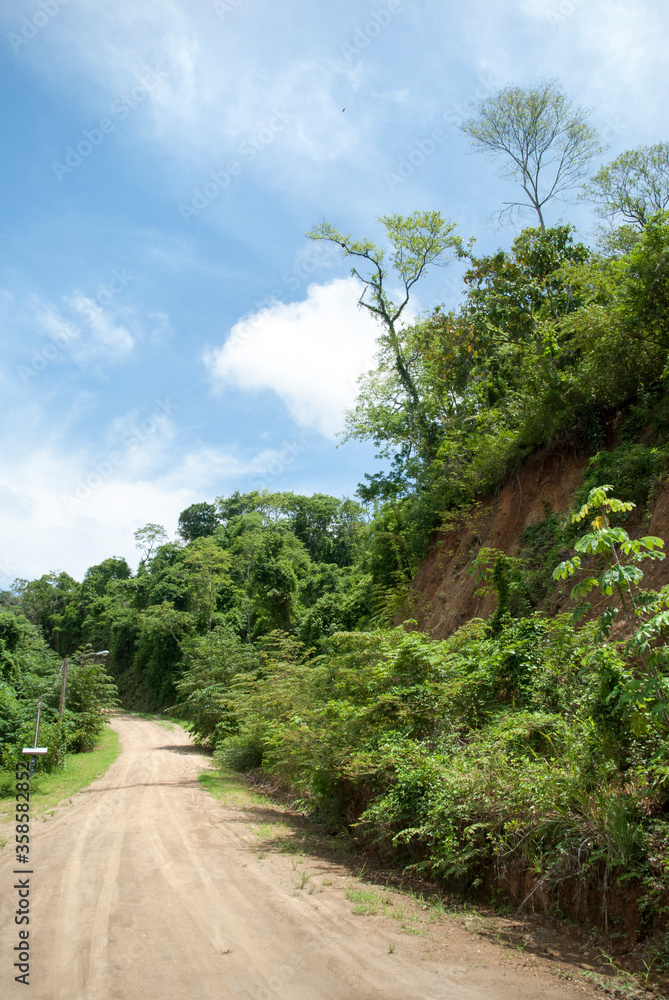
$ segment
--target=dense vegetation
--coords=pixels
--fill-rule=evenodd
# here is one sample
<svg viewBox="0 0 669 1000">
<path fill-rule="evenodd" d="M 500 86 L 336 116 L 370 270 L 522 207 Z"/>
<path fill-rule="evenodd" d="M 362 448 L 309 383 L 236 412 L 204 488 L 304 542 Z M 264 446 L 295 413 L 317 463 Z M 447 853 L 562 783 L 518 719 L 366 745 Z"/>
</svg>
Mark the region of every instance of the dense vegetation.
<svg viewBox="0 0 669 1000">
<path fill-rule="evenodd" d="M 361 379 L 358 403 L 348 415 L 348 436 L 375 441 L 389 468 L 359 486 L 359 501 L 256 491 L 195 504 L 180 514 L 178 539 L 170 542 L 159 524 L 135 533 L 144 555 L 135 574 L 124 559 L 110 558 L 88 570 L 81 584 L 63 573 L 17 583 L 2 596 L 0 619 L 0 734 L 9 762 L 22 738 L 36 693 L 49 690 L 47 724 L 54 725 L 56 668 L 61 656 L 104 647 L 124 703 L 140 707 L 177 706 L 199 740 L 214 747 L 221 762 L 244 771 L 262 768 L 301 795 L 306 807 L 334 830 L 345 829 L 404 863 L 468 889 L 519 872 L 529 892 L 574 880 L 607 893 L 613 886 L 632 886 L 649 928 L 667 889 L 669 865 L 669 658 L 669 590 L 645 591 L 641 562 L 663 557 L 661 539 L 627 534 L 633 503 L 643 519 L 668 468 L 669 212 L 634 189 L 633 152 L 592 178 L 608 218 L 623 218 L 594 249 L 579 240 L 570 225 L 544 226 L 524 229 L 507 249 L 479 258 L 437 211 L 383 218 L 384 245 L 351 239 L 326 224 L 310 235 L 337 243 L 365 285 L 363 304 L 379 319 L 378 366 Z M 436 642 L 407 622 L 395 625 L 413 575 L 436 530 L 519 471 L 528 456 L 547 445 L 584 454 L 584 481 L 573 507 L 526 528 L 518 555 L 482 550 L 476 568 L 499 597 L 490 620 L 470 620 L 449 638 Z M 461 306 L 449 312 L 438 306 L 409 326 L 400 323 L 412 289 L 428 268 L 449 258 L 467 259 Z M 68 747 L 83 741 L 86 683 L 103 702 L 104 673 L 91 680 L 82 658 L 65 720 Z M 576 614 L 549 617 L 546 599 L 559 580 L 573 577 Z M 646 149 L 635 160 L 648 171 L 654 161 Z M 623 173 L 627 202 L 614 199 Z M 392 303 L 387 288 L 401 288 L 400 302 Z M 667 148 L 650 150 L 663 165 Z"/>
<path fill-rule="evenodd" d="M 19 612 L 13 602 L 0 610 L 0 796 L 15 794 L 14 767 L 24 747 L 33 746 L 37 700 L 43 698 L 40 731 L 40 746 L 48 747 L 48 754 L 37 762 L 37 769 L 49 771 L 65 764 L 69 754 L 93 749 L 102 730 L 107 712 L 117 704 L 116 688 L 101 662 L 91 655 L 90 646 L 74 652 L 67 674 L 66 698 L 61 716 L 60 703 L 62 686 L 61 657 L 46 643 L 41 629 L 24 614 Z"/>
</svg>

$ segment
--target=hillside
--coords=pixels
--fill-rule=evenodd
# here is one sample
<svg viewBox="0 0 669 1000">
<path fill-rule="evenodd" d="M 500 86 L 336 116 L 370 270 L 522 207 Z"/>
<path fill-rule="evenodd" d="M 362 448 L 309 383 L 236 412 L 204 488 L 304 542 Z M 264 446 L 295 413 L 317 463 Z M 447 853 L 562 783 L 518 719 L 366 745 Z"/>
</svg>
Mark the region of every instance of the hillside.
<svg viewBox="0 0 669 1000">
<path fill-rule="evenodd" d="M 510 556 L 516 556 L 528 550 L 522 539 L 528 528 L 541 528 L 549 512 L 564 520 L 574 508 L 588 463 L 587 455 L 552 448 L 542 450 L 527 461 L 520 472 L 504 483 L 496 494 L 482 498 L 473 511 L 464 515 L 453 529 L 438 531 L 413 580 L 406 611 L 418 621 L 420 628 L 436 639 L 445 639 L 471 618 L 489 618 L 497 605 L 497 597 L 493 590 L 481 594 L 481 581 L 476 572 L 476 558 L 483 548 L 494 548 Z M 634 514 L 627 530 L 661 537 L 669 542 L 669 487 L 664 480 L 655 486 L 648 509 Z M 556 583 L 543 602 L 543 606 L 550 615 L 573 610 L 575 604 L 568 597 L 569 588 Z M 644 585 L 657 590 L 669 582 L 669 564 L 658 560 L 645 569 Z"/>
</svg>

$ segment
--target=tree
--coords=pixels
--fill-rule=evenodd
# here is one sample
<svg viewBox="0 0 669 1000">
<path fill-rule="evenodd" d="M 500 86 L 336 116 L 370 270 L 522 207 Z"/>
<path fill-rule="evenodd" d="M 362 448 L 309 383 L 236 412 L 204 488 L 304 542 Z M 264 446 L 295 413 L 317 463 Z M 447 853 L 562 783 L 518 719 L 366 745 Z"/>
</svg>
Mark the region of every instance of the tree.
<svg viewBox="0 0 669 1000">
<path fill-rule="evenodd" d="M 211 637 L 213 621 L 213 611 L 215 596 L 222 585 L 230 579 L 227 573 L 230 563 L 229 555 L 211 537 L 201 537 L 192 543 L 185 559 L 186 563 L 190 565 L 199 581 L 204 584 L 208 599 L 209 609 L 209 616 L 208 629 L 211 645 Z"/>
<path fill-rule="evenodd" d="M 146 567 L 150 563 L 155 553 L 157 548 L 168 540 L 168 536 L 163 526 L 153 523 L 148 524 L 134 532 L 136 547 L 142 551 L 142 562 Z"/>
<path fill-rule="evenodd" d="M 91 567 L 85 573 L 82 589 L 86 596 L 95 595 L 100 596 L 104 594 L 109 583 L 114 580 L 126 580 L 132 576 L 131 570 L 124 557 L 109 557 L 99 564 Z"/>
<path fill-rule="evenodd" d="M 219 522 L 216 508 L 209 503 L 203 502 L 191 505 L 179 514 L 178 527 L 178 533 L 185 542 L 191 542 L 198 538 L 212 535 Z"/>
<path fill-rule="evenodd" d="M 664 142 L 640 147 L 635 150 L 626 151 L 596 173 L 585 187 L 583 197 L 596 203 L 596 213 L 611 222 L 617 218 L 638 230 L 643 229 L 651 216 L 669 208 L 669 143 Z"/>
<path fill-rule="evenodd" d="M 669 211 L 653 215 L 647 221 L 637 241 L 628 256 L 621 262 L 616 262 L 622 279 L 622 285 L 619 298 L 619 311 L 626 333 L 642 344 L 648 349 L 651 345 L 660 349 L 659 356 L 653 351 L 656 361 L 661 365 L 658 374 L 666 364 L 666 354 L 669 343 Z"/>
<path fill-rule="evenodd" d="M 404 351 L 399 322 L 410 299 L 412 289 L 432 265 L 445 264 L 453 254 L 458 257 L 464 256 L 463 240 L 454 233 L 456 225 L 445 220 L 438 211 L 414 212 L 408 217 L 397 215 L 380 217 L 390 247 L 389 258 L 393 273 L 392 284 L 399 283 L 401 291 L 399 303 L 392 302 L 387 289 L 389 271 L 385 263 L 387 250 L 367 240 L 355 240 L 349 235 L 343 235 L 328 223 L 323 223 L 307 235 L 314 240 L 326 240 L 340 247 L 344 257 L 355 257 L 359 263 L 350 272 L 365 285 L 358 303 L 368 310 L 380 323 L 382 330 L 379 340 L 381 356 L 388 358 L 398 377 L 406 406 L 419 424 L 424 423 L 419 390 L 410 368 L 410 363 Z"/>
<path fill-rule="evenodd" d="M 542 232 L 545 228 L 543 209 L 549 200 L 562 197 L 579 185 L 592 158 L 604 149 L 594 129 L 588 122 L 589 111 L 574 105 L 556 81 L 541 81 L 534 87 L 510 86 L 481 101 L 476 117 L 462 123 L 459 127 L 476 150 L 485 152 L 493 161 L 502 155 L 507 161 L 500 174 L 503 178 L 518 181 L 528 200 L 508 202 L 500 215 L 515 208 L 529 207 L 537 212 Z"/>
<path fill-rule="evenodd" d="M 58 620 L 70 603 L 77 599 L 81 586 L 65 572 L 51 572 L 34 581 L 15 580 L 12 590 L 18 599 L 17 606 L 30 622 L 40 627 L 46 640 L 59 652 L 59 639 Z"/>
<path fill-rule="evenodd" d="M 176 610 L 170 602 L 166 601 L 159 605 L 154 605 L 140 612 L 137 623 L 137 642 L 134 665 L 142 677 L 155 704 L 164 704 L 172 702 L 175 694 L 174 683 L 184 669 L 184 656 L 183 641 L 185 637 L 195 632 L 195 621 L 192 614 Z"/>
<path fill-rule="evenodd" d="M 647 730 L 649 721 L 653 720 L 665 730 L 669 729 L 669 677 L 666 672 L 669 665 L 669 586 L 665 585 L 659 592 L 638 590 L 644 574 L 639 564 L 647 560 L 664 560 L 664 540 L 653 535 L 631 540 L 624 528 L 611 525 L 611 515 L 625 514 L 637 505 L 607 496 L 614 487 L 609 484 L 591 489 L 586 502 L 572 518 L 572 523 L 579 523 L 594 513 L 590 531 L 577 540 L 574 547 L 587 561 L 585 566 L 579 554 L 557 565 L 553 573 L 555 580 L 565 580 L 578 574 L 585 575 L 571 590 L 571 599 L 586 598 L 592 590 L 600 589 L 602 603 L 613 597 L 599 618 L 599 635 L 628 658 L 632 671 L 622 695 L 622 702 L 631 705 L 634 711 L 631 721 L 634 732 L 639 735 Z M 619 602 L 628 633 L 625 639 L 610 642 L 611 627 L 618 614 Z M 589 652 L 585 662 L 606 664 L 606 651 L 597 646 Z M 582 601 L 573 613 L 577 618 L 594 610 L 589 601 Z"/>
</svg>

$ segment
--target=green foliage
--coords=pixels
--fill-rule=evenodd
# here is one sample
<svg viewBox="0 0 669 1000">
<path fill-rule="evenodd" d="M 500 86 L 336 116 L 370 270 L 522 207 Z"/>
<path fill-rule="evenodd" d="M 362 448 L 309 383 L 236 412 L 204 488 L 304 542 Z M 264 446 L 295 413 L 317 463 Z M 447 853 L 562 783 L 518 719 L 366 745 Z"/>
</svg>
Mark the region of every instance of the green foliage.
<svg viewBox="0 0 669 1000">
<path fill-rule="evenodd" d="M 11 768 L 20 757 L 23 747 L 33 745 L 37 704 L 40 696 L 43 700 L 40 744 L 49 747 L 49 753 L 36 764 L 39 771 L 49 771 L 63 764 L 67 754 L 92 749 L 104 725 L 108 712 L 117 705 L 115 686 L 101 664 L 91 660 L 90 650 L 85 650 L 71 661 L 67 681 L 64 717 L 60 722 L 59 717 L 61 660 L 45 643 L 38 629 L 21 614 L 2 612 L 0 616 L 0 739 L 2 766 Z"/>
<path fill-rule="evenodd" d="M 591 523 L 592 531 L 582 536 L 575 544 L 576 551 L 591 557 L 584 568 L 580 554 L 564 561 L 553 572 L 555 580 L 566 579 L 584 570 L 589 574 L 573 587 L 571 594 L 572 599 L 586 596 L 593 588 L 599 588 L 605 596 L 611 596 L 615 590 L 621 601 L 626 614 L 630 614 L 627 596 L 644 576 L 637 564 L 648 559 L 665 559 L 664 553 L 658 551 L 664 547 L 664 540 L 651 536 L 632 541 L 624 528 L 611 526 L 610 519 L 611 514 L 626 513 L 635 507 L 634 503 L 607 496 L 614 487 L 610 484 L 590 489 L 587 501 L 572 518 L 573 523 L 579 523 L 594 512 L 599 512 Z M 629 557 L 626 564 L 620 560 L 625 557 Z M 592 576 L 593 572 L 600 572 L 600 576 Z"/>
<path fill-rule="evenodd" d="M 648 504 L 652 493 L 666 468 L 669 455 L 669 448 L 660 449 L 639 444 L 626 444 L 610 451 L 600 451 L 590 459 L 583 476 L 583 483 L 577 494 L 577 503 L 585 504 L 592 489 L 602 481 L 610 483 L 615 492 L 624 496 L 634 505 Z"/>
<path fill-rule="evenodd" d="M 257 659 L 252 649 L 237 637 L 218 626 L 211 635 L 211 640 L 202 636 L 190 636 L 184 643 L 184 651 L 189 665 L 175 685 L 179 700 L 172 710 L 191 722 L 191 731 L 198 742 L 213 745 L 234 727 L 234 715 L 230 707 L 229 690 L 233 678 L 239 673 L 246 673 L 257 667 Z"/>
<path fill-rule="evenodd" d="M 484 580 L 486 585 L 480 592 L 493 588 L 497 596 L 497 607 L 489 622 L 492 632 L 498 631 L 506 617 L 523 617 L 531 610 L 532 602 L 526 579 L 526 567 L 522 558 L 512 557 L 494 548 L 481 548 L 477 554 L 473 567 L 475 573 Z"/>
<path fill-rule="evenodd" d="M 553 198 L 561 199 L 578 185 L 585 173 L 591 159 L 604 148 L 588 119 L 590 114 L 584 109 L 574 106 L 556 81 L 540 81 L 535 87 L 509 86 L 480 102 L 476 116 L 459 126 L 475 148 L 493 158 L 505 157 L 500 176 L 517 181 L 523 189 L 526 200 L 510 203 L 501 214 L 513 208 L 530 207 L 537 212 L 542 230 L 544 226 L 543 207 Z"/>
<path fill-rule="evenodd" d="M 583 197 L 595 202 L 597 214 L 611 222 L 621 217 L 624 223 L 637 229 L 642 229 L 650 217 L 669 208 L 669 144 L 663 142 L 625 151 L 609 164 L 601 168 L 584 188 Z"/>
<path fill-rule="evenodd" d="M 412 356 L 400 323 L 414 287 L 432 266 L 444 264 L 451 256 L 464 256 L 463 240 L 454 234 L 455 224 L 446 221 L 439 212 L 414 212 L 408 218 L 397 215 L 380 217 L 389 247 L 380 247 L 367 240 L 356 240 L 339 232 L 328 223 L 324 223 L 308 234 L 312 239 L 329 241 L 341 248 L 344 257 L 352 257 L 357 261 L 351 272 L 364 286 L 358 304 L 367 309 L 379 323 L 379 359 L 382 384 L 394 384 L 396 388 L 390 400 L 384 400 L 380 413 L 385 421 L 401 424 L 405 434 L 413 438 L 411 447 L 430 455 L 434 430 L 421 402 L 421 391 L 413 365 Z M 368 425 L 360 436 L 358 423 L 353 421 L 349 436 L 371 437 L 378 442 L 387 437 Z M 388 283 L 399 284 L 400 293 L 399 302 L 394 302 L 389 296 Z M 392 274 L 385 264 L 386 256 L 391 262 Z"/>
<path fill-rule="evenodd" d="M 167 541 L 167 534 L 162 526 L 154 523 L 149 523 L 142 528 L 135 531 L 134 536 L 137 547 L 142 551 L 143 558 L 142 559 L 144 566 L 150 562 L 159 546 Z"/>
<path fill-rule="evenodd" d="M 71 604 L 77 600 L 81 586 L 66 573 L 49 573 L 34 581 L 16 580 L 13 589 L 17 599 L 16 606 L 29 621 L 40 628 L 47 641 L 52 642 L 57 651 L 65 651 L 69 649 L 67 629 L 62 626 L 63 618 Z"/>
<path fill-rule="evenodd" d="M 602 258 L 575 241 L 569 226 L 524 230 L 513 242 L 511 250 L 472 260 L 464 279 L 465 296 L 458 312 L 445 313 L 440 309 L 395 333 L 405 372 L 399 373 L 394 352 L 381 344 L 377 369 L 362 377 L 356 406 L 348 415 L 348 436 L 375 441 L 381 456 L 391 460 L 390 470 L 367 477 L 358 492 L 364 501 L 377 505 L 369 538 L 376 582 L 388 587 L 393 573 L 412 574 L 443 517 L 498 487 L 538 448 L 549 444 L 600 452 L 593 465 L 592 482 L 603 477 L 640 501 L 639 490 L 649 490 L 663 469 L 669 423 L 665 414 L 666 319 L 668 301 L 663 286 L 669 236 L 669 220 L 663 215 L 650 218 L 632 249 L 615 260 Z M 608 460 L 602 451 L 607 429 L 626 411 L 625 445 Z M 631 417 L 641 421 L 643 411 L 656 431 L 643 442 L 636 440 Z"/>
<path fill-rule="evenodd" d="M 543 501 L 545 516 L 542 520 L 526 527 L 520 535 L 520 550 L 525 567 L 523 576 L 530 602 L 534 606 L 540 606 L 555 585 L 552 570 L 556 563 L 564 559 L 570 546 L 573 532 L 570 525 L 564 519 L 553 512 L 547 502 Z"/>
<path fill-rule="evenodd" d="M 65 726 L 67 733 L 67 749 L 75 752 L 90 751 L 94 749 L 102 732 L 109 712 L 118 707 L 117 689 L 112 679 L 107 672 L 103 663 L 96 660 L 91 649 L 85 651 L 72 665 L 67 675 Z"/>
<path fill-rule="evenodd" d="M 193 615 L 175 609 L 171 602 L 164 602 L 160 605 L 154 605 L 139 613 L 137 620 L 138 631 L 135 658 L 135 663 L 146 677 L 147 683 L 158 705 L 173 702 L 175 693 L 175 681 L 182 673 L 185 665 L 182 640 L 193 633 L 195 624 Z"/>
<path fill-rule="evenodd" d="M 624 263 L 622 289 L 619 307 L 623 324 L 628 335 L 648 345 L 647 349 L 660 348 L 659 358 L 666 364 L 666 352 L 669 340 L 669 212 L 665 211 L 651 217 L 646 223 L 639 239 L 634 245 Z"/>
<path fill-rule="evenodd" d="M 551 620 L 538 615 L 518 620 L 505 619 L 495 634 L 482 622 L 471 622 L 448 640 L 436 642 L 421 634 L 397 629 L 335 635 L 327 652 L 310 662 L 283 640 L 264 656 L 261 669 L 236 678 L 229 697 L 239 728 L 219 741 L 217 759 L 241 769 L 263 768 L 289 782 L 333 828 L 342 823 L 411 866 L 445 877 L 462 888 L 475 887 L 491 866 L 500 876 L 521 864 L 550 886 L 573 874 L 596 885 L 627 878 L 649 853 L 649 829 L 638 804 L 648 788 L 644 781 L 625 786 L 616 780 L 616 762 L 606 751 L 606 736 L 626 723 L 629 754 L 648 753 L 649 746 L 635 747 L 634 734 L 611 701 L 617 660 L 610 660 L 607 672 L 580 664 L 594 641 L 594 625 L 578 633 L 564 616 Z"/>
<path fill-rule="evenodd" d="M 193 504 L 179 514 L 178 527 L 180 537 L 187 543 L 202 537 L 207 537 L 213 534 L 216 527 L 220 524 L 215 505 L 204 502 Z"/>
<path fill-rule="evenodd" d="M 603 705 L 614 710 L 628 724 L 635 735 L 646 735 L 653 729 L 664 734 L 669 728 L 667 701 L 669 697 L 669 584 L 658 593 L 639 590 L 643 574 L 639 564 L 648 560 L 664 560 L 664 541 L 654 535 L 632 540 L 623 528 L 611 526 L 611 514 L 629 511 L 635 505 L 608 496 L 613 487 L 606 485 L 592 489 L 586 502 L 572 520 L 577 524 L 596 512 L 589 531 L 577 540 L 575 547 L 578 554 L 560 564 L 554 571 L 555 579 L 566 579 L 584 574 L 571 590 L 572 599 L 585 598 L 593 589 L 600 591 L 607 606 L 599 617 L 599 635 L 602 642 L 589 651 L 585 663 L 600 667 L 600 694 L 604 691 Z M 620 609 L 626 633 L 624 640 L 610 641 L 609 634 Z M 583 601 L 577 608 L 575 615 L 591 612 L 592 604 Z M 626 733 L 618 732 L 621 748 L 629 742 Z M 615 596 L 616 605 L 607 599 Z"/>
</svg>

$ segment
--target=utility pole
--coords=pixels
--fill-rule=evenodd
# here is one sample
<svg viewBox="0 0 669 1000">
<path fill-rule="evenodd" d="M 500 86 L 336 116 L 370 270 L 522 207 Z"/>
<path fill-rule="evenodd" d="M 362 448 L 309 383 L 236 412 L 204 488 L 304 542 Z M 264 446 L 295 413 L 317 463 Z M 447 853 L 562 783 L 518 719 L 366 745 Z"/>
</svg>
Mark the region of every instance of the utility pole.
<svg viewBox="0 0 669 1000">
<path fill-rule="evenodd" d="M 62 678 L 60 699 L 58 727 L 58 744 L 56 750 L 56 767 L 60 762 L 60 756 L 62 741 L 62 727 L 65 705 L 66 683 L 69 666 L 68 658 L 64 658 L 61 664 Z"/>
<path fill-rule="evenodd" d="M 69 665 L 68 659 L 66 657 L 62 662 L 61 666 L 62 674 L 62 679 L 60 700 L 59 713 L 59 724 L 62 724 L 63 715 L 64 715 L 65 702 L 66 682 Z"/>
</svg>

